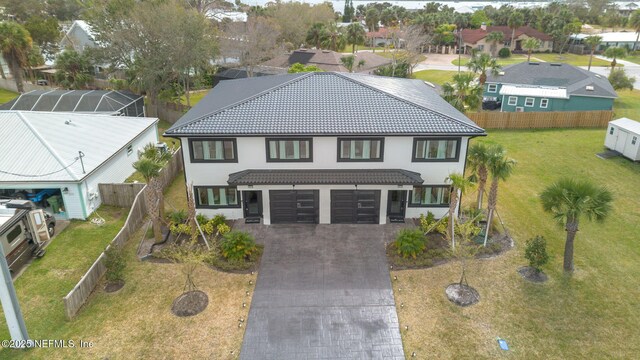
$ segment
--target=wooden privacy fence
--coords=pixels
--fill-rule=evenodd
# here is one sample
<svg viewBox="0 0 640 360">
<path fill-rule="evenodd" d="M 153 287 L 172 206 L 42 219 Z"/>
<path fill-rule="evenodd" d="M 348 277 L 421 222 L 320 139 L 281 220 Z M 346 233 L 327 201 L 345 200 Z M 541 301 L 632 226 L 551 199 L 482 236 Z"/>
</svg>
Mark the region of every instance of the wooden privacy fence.
<svg viewBox="0 0 640 360">
<path fill-rule="evenodd" d="M 127 240 L 141 227 L 147 214 L 147 210 L 145 198 L 145 191 L 146 185 L 142 184 L 99 184 L 100 194 L 103 204 L 125 207 L 132 207 L 122 228 L 107 247 L 105 251 L 111 246 L 122 247 Z M 63 298 L 66 314 L 69 319 L 73 318 L 84 304 L 106 271 L 104 263 L 105 254 L 103 251 L 90 268 L 71 291 Z M 182 150 L 178 149 L 170 161 L 162 170 L 159 178 L 163 189 L 170 185 L 172 181 L 182 168 Z"/>
<path fill-rule="evenodd" d="M 467 116 L 479 126 L 486 129 L 520 129 L 543 128 L 568 128 L 591 127 L 606 127 L 608 123 L 613 118 L 613 111 L 570 111 L 564 112 L 487 112 L 469 113 Z"/>
</svg>

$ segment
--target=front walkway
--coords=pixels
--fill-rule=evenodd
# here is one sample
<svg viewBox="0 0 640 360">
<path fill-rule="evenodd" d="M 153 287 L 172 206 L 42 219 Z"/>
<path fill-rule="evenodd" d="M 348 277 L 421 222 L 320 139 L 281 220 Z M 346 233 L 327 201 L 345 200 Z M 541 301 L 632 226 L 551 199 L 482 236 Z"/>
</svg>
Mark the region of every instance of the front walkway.
<svg viewBox="0 0 640 360">
<path fill-rule="evenodd" d="M 254 225 L 236 224 L 235 229 L 251 231 L 265 247 L 250 311 L 240 358 L 249 360 L 264 359 L 404 359 L 403 350 L 384 246 L 403 225 Z"/>
</svg>

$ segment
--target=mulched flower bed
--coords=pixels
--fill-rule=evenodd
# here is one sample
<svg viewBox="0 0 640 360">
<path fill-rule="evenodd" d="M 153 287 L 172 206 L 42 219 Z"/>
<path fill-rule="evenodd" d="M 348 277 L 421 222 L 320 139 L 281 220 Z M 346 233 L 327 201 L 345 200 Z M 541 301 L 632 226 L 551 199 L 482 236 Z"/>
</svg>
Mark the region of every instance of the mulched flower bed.
<svg viewBox="0 0 640 360">
<path fill-rule="evenodd" d="M 536 283 L 543 283 L 547 281 L 548 280 L 548 276 L 543 272 L 542 271 L 538 271 L 534 268 L 527 266 L 518 269 L 517 272 L 525 279 L 531 282 Z"/>
<path fill-rule="evenodd" d="M 208 305 L 208 296 L 203 292 L 199 290 L 193 290 L 184 293 L 177 297 L 174 301 L 171 309 L 174 315 L 181 317 L 186 317 L 193 316 L 203 311 Z"/>
<path fill-rule="evenodd" d="M 455 304 L 464 307 L 472 305 L 480 301 L 480 296 L 476 289 L 468 285 L 464 284 L 456 283 L 448 285 L 445 291 L 448 299 Z"/>
<path fill-rule="evenodd" d="M 120 281 L 108 282 L 106 283 L 104 289 L 105 293 L 115 293 L 122 289 L 125 284 L 126 283 L 122 280 L 118 280 Z"/>
</svg>

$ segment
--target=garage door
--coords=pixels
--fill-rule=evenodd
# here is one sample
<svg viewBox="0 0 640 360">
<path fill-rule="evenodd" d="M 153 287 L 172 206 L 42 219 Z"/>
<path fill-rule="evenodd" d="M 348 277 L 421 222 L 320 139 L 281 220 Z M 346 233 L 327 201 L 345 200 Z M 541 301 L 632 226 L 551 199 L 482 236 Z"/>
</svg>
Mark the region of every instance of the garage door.
<svg viewBox="0 0 640 360">
<path fill-rule="evenodd" d="M 336 224 L 343 223 L 372 224 L 379 224 L 380 190 L 331 190 L 331 222 Z"/>
<path fill-rule="evenodd" d="M 319 223 L 319 190 L 270 190 L 269 195 L 270 203 L 271 223 L 275 224 L 280 223 Z"/>
</svg>

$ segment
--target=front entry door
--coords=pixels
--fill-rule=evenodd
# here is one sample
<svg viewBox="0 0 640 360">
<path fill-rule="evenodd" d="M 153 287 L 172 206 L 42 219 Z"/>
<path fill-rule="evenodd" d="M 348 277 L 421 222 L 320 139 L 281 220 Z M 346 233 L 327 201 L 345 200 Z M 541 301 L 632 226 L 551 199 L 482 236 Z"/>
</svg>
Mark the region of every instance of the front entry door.
<svg viewBox="0 0 640 360">
<path fill-rule="evenodd" d="M 406 204 L 407 192 L 406 190 L 390 190 L 388 194 L 388 212 L 387 214 L 389 218 L 393 218 L 404 219 L 405 215 Z"/>
<path fill-rule="evenodd" d="M 243 191 L 244 215 L 245 218 L 253 218 L 262 217 L 262 211 L 263 213 L 262 204 L 262 191 Z"/>
</svg>

